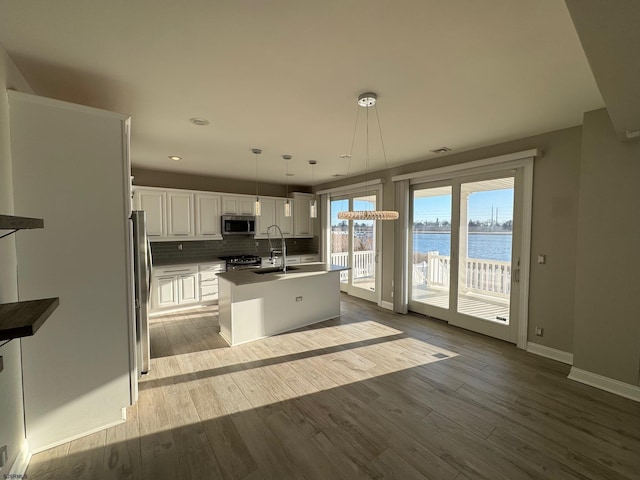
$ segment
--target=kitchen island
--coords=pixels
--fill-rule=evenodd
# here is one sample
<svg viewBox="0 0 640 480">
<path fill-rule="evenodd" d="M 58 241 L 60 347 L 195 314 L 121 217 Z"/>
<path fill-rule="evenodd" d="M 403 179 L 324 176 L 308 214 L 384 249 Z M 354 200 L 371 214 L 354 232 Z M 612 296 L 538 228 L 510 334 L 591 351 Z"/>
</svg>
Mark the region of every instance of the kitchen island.
<svg viewBox="0 0 640 480">
<path fill-rule="evenodd" d="M 248 269 L 231 271 L 219 274 L 219 320 L 221 336 L 232 346 L 299 328 L 308 325 L 340 316 L 340 272 L 348 267 L 315 263 L 315 264 L 289 266 L 286 273 L 276 269 Z"/>
</svg>

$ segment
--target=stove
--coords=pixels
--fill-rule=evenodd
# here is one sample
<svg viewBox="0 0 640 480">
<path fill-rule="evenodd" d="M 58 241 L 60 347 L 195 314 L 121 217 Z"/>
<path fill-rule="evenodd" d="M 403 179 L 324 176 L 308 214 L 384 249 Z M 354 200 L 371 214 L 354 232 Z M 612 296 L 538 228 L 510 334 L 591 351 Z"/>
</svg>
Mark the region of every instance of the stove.
<svg viewBox="0 0 640 480">
<path fill-rule="evenodd" d="M 240 269 L 255 268 L 259 268 L 261 265 L 261 257 L 254 255 L 232 255 L 230 256 L 223 256 L 218 258 L 224 259 L 226 263 L 226 267 L 227 271 Z"/>
</svg>

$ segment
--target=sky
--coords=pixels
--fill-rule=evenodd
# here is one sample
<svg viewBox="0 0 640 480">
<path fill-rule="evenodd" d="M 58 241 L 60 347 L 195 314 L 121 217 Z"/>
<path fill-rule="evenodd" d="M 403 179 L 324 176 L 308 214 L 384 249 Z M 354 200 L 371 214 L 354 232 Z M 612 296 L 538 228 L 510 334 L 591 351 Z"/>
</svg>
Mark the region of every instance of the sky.
<svg viewBox="0 0 640 480">
<path fill-rule="evenodd" d="M 479 221 L 492 220 L 492 206 L 494 218 L 497 210 L 497 222 L 502 223 L 513 218 L 513 189 L 496 190 L 472 193 L 469 198 L 468 215 L 470 220 Z M 415 199 L 414 208 L 414 217 L 416 222 L 441 220 L 451 221 L 451 195 L 445 196 L 427 197 Z M 341 222 L 337 217 L 338 211 L 348 210 L 348 200 L 332 201 L 331 224 L 335 225 Z M 355 201 L 355 209 L 365 210 L 373 208 L 368 202 Z"/>
<path fill-rule="evenodd" d="M 503 189 L 471 193 L 469 197 L 468 212 L 468 216 L 469 220 L 480 221 L 491 220 L 492 216 L 492 207 L 494 219 L 497 211 L 497 222 L 502 223 L 513 218 L 513 189 Z M 451 195 L 446 196 L 428 197 L 415 199 L 414 204 L 414 221 L 434 221 L 437 219 L 451 221 Z"/>
</svg>

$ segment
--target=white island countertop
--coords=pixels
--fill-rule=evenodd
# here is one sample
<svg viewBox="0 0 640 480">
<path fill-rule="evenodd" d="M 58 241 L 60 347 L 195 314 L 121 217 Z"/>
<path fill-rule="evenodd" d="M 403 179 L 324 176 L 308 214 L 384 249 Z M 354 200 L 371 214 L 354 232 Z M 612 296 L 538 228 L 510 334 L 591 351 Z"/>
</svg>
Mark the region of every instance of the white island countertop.
<svg viewBox="0 0 640 480">
<path fill-rule="evenodd" d="M 350 269 L 347 267 L 322 263 L 313 263 L 309 264 L 302 264 L 287 266 L 286 274 L 279 268 L 246 269 L 234 270 L 218 274 L 218 278 L 221 278 L 237 286 L 249 285 L 267 282 L 295 279 L 322 274 L 330 272 L 337 272 Z"/>
</svg>

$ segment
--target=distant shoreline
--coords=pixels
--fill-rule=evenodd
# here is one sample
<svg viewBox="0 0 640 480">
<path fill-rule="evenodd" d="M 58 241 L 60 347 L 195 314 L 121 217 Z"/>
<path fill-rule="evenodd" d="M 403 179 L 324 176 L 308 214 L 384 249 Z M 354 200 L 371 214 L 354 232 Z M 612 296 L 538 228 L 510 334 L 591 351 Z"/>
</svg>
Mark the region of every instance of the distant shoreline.
<svg viewBox="0 0 640 480">
<path fill-rule="evenodd" d="M 492 232 L 472 231 L 467 232 L 470 234 L 489 235 L 512 235 L 513 232 L 509 231 L 510 232 L 504 231 L 506 232 Z M 451 234 L 451 232 L 449 231 L 414 231 L 413 233 L 417 235 L 424 234 Z"/>
</svg>

